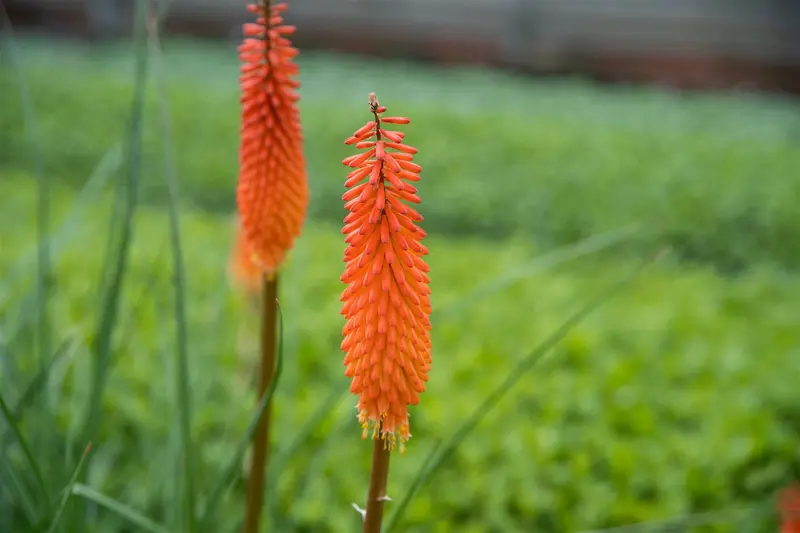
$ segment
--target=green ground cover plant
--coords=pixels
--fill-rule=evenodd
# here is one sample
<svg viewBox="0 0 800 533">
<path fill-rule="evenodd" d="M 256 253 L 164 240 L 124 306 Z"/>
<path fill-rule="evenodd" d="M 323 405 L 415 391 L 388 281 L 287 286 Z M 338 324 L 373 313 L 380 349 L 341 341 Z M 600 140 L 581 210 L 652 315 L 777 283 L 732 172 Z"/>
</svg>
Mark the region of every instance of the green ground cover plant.
<svg viewBox="0 0 800 533">
<path fill-rule="evenodd" d="M 602 89 L 577 82 L 534 82 L 504 75 L 314 55 L 304 60 L 303 109 L 311 168 L 312 216 L 287 266 L 281 302 L 285 343 L 274 419 L 275 450 L 268 518 L 275 531 L 340 532 L 359 527 L 351 504 L 362 500 L 369 464 L 353 437 L 359 430 L 340 357 L 341 211 L 343 139 L 372 89 L 415 120 L 408 132 L 420 150 L 432 282 L 435 361 L 424 407 L 412 411 L 414 435 L 406 454 L 394 461 L 389 493 L 401 500 L 436 443 L 446 442 L 529 353 L 596 294 L 637 268 L 642 258 L 665 246 L 672 251 L 576 326 L 480 420 L 412 501 L 394 531 L 430 532 L 585 531 L 645 521 L 691 522 L 695 531 L 774 531 L 773 494 L 800 473 L 797 456 L 800 411 L 796 401 L 799 285 L 796 250 L 786 244 L 796 232 L 798 106 L 788 101 L 737 96 L 682 96 L 651 89 Z M 127 47 L 72 48 L 56 60 L 47 43 L 21 40 L 17 49 L 36 112 L 43 173 L 50 178 L 52 272 L 44 282 L 50 339 L 44 375 L 39 367 L 41 304 L 37 284 L 36 173 L 21 106 L 0 107 L 0 394 L 12 415 L 0 425 L 0 530 L 49 531 L 64 494 L 63 531 L 179 531 L 179 440 L 173 270 L 161 124 L 158 91 L 147 93 L 141 123 L 129 121 L 134 93 Z M 228 282 L 236 156 L 236 66 L 227 47 L 167 42 L 168 88 L 182 198 L 181 214 L 192 421 L 198 506 L 207 505 L 222 472 L 230 466 L 252 416 L 253 318 Z M 143 205 L 137 207 L 119 295 L 107 287 L 120 219 L 132 176 L 140 176 Z M 237 478 L 202 526 L 213 532 L 237 528 L 243 488 Z M 93 403 L 91 385 L 99 356 L 108 357 L 105 393 Z M 98 410 L 91 455 L 76 469 L 86 442 L 85 414 Z M 2 64 L 0 93 L 19 92 L 15 71 Z M 104 334 L 109 293 L 120 311 Z M 137 127 L 144 136 L 140 154 L 130 157 Z"/>
<path fill-rule="evenodd" d="M 715 509 L 748 506 L 767 497 L 792 476 L 800 418 L 794 398 L 798 376 L 796 332 L 797 281 L 761 268 L 733 279 L 721 279 L 709 269 L 663 264 L 650 267 L 633 286 L 569 333 L 554 354 L 511 391 L 410 506 L 405 531 L 509 531 L 535 527 L 547 531 L 580 530 Z M 441 356 L 423 408 L 414 412 L 416 440 L 398 461 L 390 490 L 401 493 L 435 441 L 445 439 L 526 352 L 551 331 L 595 289 L 613 281 L 629 263 L 596 258 L 529 274 L 458 309 L 449 304 L 536 262 L 537 252 L 525 243 L 431 237 L 432 286 L 436 293 L 434 343 Z M 274 519 L 294 531 L 341 531 L 355 526 L 350 502 L 360 498 L 368 466 L 357 447 L 343 446 L 344 435 L 358 430 L 351 399 L 335 392 L 347 390 L 338 351 L 339 237 L 337 228 L 314 222 L 301 239 L 285 275 L 302 293 L 281 295 L 286 322 L 285 368 L 277 395 L 276 434 L 280 469 Z M 167 518 L 172 454 L 171 340 L 162 313 L 171 306 L 166 213 L 154 207 L 138 213 L 120 326 L 115 338 L 102 435 L 92 459 L 91 485 L 161 521 Z M 245 305 L 226 285 L 226 264 L 231 230 L 228 217 L 187 210 L 184 215 L 192 394 L 197 408 L 193 431 L 202 446 L 197 483 L 206 486 L 222 467 L 250 419 L 249 362 L 253 354 L 240 337 Z M 52 443 L 81 449 L 71 429 L 86 406 L 87 365 L 97 303 L 96 285 L 103 263 L 104 224 L 112 202 L 101 197 L 83 210 L 56 254 L 51 312 L 59 343 L 69 342 L 48 386 L 56 421 Z M 5 243 L 0 260 L 5 277 L 2 305 L 5 352 L 23 367 L 30 316 L 19 312 L 30 292 L 31 232 L 21 227 Z M 29 178 L 4 179 L 2 217 L 3 226 L 24 218 L 34 197 Z M 337 402 L 286 458 L 283 454 L 329 397 Z M 55 220 L 63 220 L 75 200 L 67 190 L 57 193 Z M 119 517 L 101 512 L 92 526 L 103 533 L 121 527 Z M 229 501 L 218 530 L 234 525 L 238 506 Z M 3 393 L 18 398 L 21 383 L 4 379 Z M 481 263 L 480 276 L 463 266 Z"/>
</svg>

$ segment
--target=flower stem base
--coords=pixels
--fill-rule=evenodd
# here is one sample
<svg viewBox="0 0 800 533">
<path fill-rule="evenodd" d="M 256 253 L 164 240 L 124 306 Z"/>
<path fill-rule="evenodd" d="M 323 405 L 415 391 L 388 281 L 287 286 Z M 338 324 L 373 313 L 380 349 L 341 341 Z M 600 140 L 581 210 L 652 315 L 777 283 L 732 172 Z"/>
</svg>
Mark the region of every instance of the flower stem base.
<svg viewBox="0 0 800 533">
<path fill-rule="evenodd" d="M 261 515 L 264 491 L 264 482 L 267 466 L 270 437 L 271 401 L 264 412 L 254 436 L 253 442 L 251 467 L 247 482 L 246 512 L 243 533 L 258 533 Z M 276 358 L 277 330 L 277 301 L 278 281 L 276 273 L 264 276 L 262 284 L 262 295 L 261 356 L 258 387 L 258 403 L 269 388 L 274 377 Z"/>
<path fill-rule="evenodd" d="M 363 524 L 363 533 L 380 533 L 384 507 L 384 503 L 388 500 L 386 493 L 389 469 L 390 450 L 385 440 L 379 437 L 373 439 L 373 454 L 369 488 L 366 509 L 366 513 Z"/>
</svg>

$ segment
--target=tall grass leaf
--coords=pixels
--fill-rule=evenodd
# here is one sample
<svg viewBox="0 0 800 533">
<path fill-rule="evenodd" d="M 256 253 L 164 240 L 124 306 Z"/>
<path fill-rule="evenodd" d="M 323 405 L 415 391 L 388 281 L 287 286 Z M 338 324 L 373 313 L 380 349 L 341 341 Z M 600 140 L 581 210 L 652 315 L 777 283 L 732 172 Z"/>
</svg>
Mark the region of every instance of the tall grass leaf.
<svg viewBox="0 0 800 533">
<path fill-rule="evenodd" d="M 66 339 L 58 348 L 55 353 L 49 360 L 44 368 L 39 369 L 31 381 L 25 388 L 12 411 L 13 416 L 18 420 L 22 419 L 25 409 L 29 407 L 40 392 L 47 384 L 51 369 L 64 357 L 71 352 L 74 345 L 74 339 Z"/>
<path fill-rule="evenodd" d="M 61 344 L 55 354 L 49 358 L 47 364 L 44 368 L 40 368 L 17 400 L 15 405 L 11 411 L 11 415 L 16 420 L 18 425 L 23 420 L 26 409 L 30 407 L 41 392 L 47 385 L 50 379 L 51 371 L 57 363 L 61 361 L 64 357 L 72 352 L 71 348 L 74 346 L 72 339 L 68 339 Z M 9 444 L 9 440 L 13 436 L 4 434 L 0 438 L 0 449 L 5 450 Z"/>
<path fill-rule="evenodd" d="M 23 128 L 30 159 L 37 184 L 36 219 L 35 223 L 37 248 L 35 277 L 36 311 L 36 326 L 35 341 L 36 359 L 40 370 L 46 366 L 48 358 L 51 354 L 50 344 L 51 334 L 48 305 L 51 279 L 51 265 L 48 240 L 50 220 L 50 181 L 44 169 L 44 157 L 35 108 L 21 62 L 16 53 L 13 36 L 13 29 L 5 6 L 0 6 L 2 12 L 3 40 L 3 49 L 10 59 L 16 73 L 23 118 Z M 49 441 L 51 434 L 48 430 L 52 425 L 52 413 L 45 411 L 28 425 L 34 435 L 41 434 L 42 438 L 35 438 L 29 443 L 36 448 L 36 454 L 43 458 L 50 445 Z"/>
<path fill-rule="evenodd" d="M 311 436 L 331 414 L 343 399 L 349 395 L 349 391 L 343 390 L 340 382 L 336 380 L 332 384 L 331 388 L 326 398 L 322 401 L 314 412 L 297 432 L 291 442 L 272 459 L 272 464 L 270 468 L 267 486 L 276 488 L 283 472 L 296 454 L 303 449 L 304 445 L 309 441 Z M 278 519 L 278 498 L 274 497 L 268 500 L 272 524 L 276 523 Z"/>
<path fill-rule="evenodd" d="M 79 224 L 87 206 L 96 200 L 105 185 L 113 174 L 118 170 L 122 160 L 122 149 L 120 143 L 116 143 L 108 150 L 97 164 L 90 176 L 81 188 L 59 227 L 54 229 L 50 234 L 48 240 L 51 261 L 55 261 L 60 251 L 70 242 L 71 238 L 80 228 Z M 9 286 L 16 284 L 19 277 L 28 274 L 29 262 L 35 259 L 36 249 L 23 251 L 4 277 L 4 282 Z M 0 294 L 0 305 L 4 304 L 8 295 Z M 19 311 L 19 305 L 15 303 L 15 308 Z"/>
<path fill-rule="evenodd" d="M 13 31 L 10 19 L 4 5 L 0 9 L 2 24 L 3 50 L 10 60 L 16 73 L 23 116 L 23 126 L 30 156 L 37 182 L 36 230 L 37 236 L 37 262 L 36 281 L 38 329 L 37 334 L 38 361 L 40 367 L 44 367 L 46 358 L 50 355 L 49 340 L 49 327 L 47 313 L 48 287 L 50 275 L 50 263 L 47 238 L 49 231 L 50 197 L 50 184 L 44 170 L 44 162 L 35 109 L 21 62 L 17 56 L 13 40 Z"/>
<path fill-rule="evenodd" d="M 69 499 L 72 494 L 72 490 L 77 482 L 79 476 L 82 472 L 91 450 L 91 445 L 87 445 L 68 483 L 63 492 L 59 505 L 47 531 L 47 533 L 55 533 L 60 523 L 61 518 L 66 507 Z"/>
<path fill-rule="evenodd" d="M 702 526 L 707 526 L 727 524 L 741 524 L 747 517 L 759 513 L 761 505 L 747 508 L 720 510 L 693 514 L 661 520 L 652 521 L 582 532 L 586 533 L 662 533 L 682 531 L 693 531 Z M 746 531 L 755 531 L 755 527 Z"/>
<path fill-rule="evenodd" d="M 304 445 L 312 434 L 335 409 L 342 400 L 350 394 L 346 391 L 342 391 L 342 384 L 338 381 L 333 382 L 326 398 L 322 401 L 314 412 L 297 432 L 291 442 L 283 449 L 279 451 L 271 461 L 272 465 L 270 468 L 270 486 L 278 481 L 283 471 L 294 456 Z"/>
<path fill-rule="evenodd" d="M 291 486 L 281 492 L 284 504 L 280 509 L 276 506 L 270 509 L 274 517 L 273 530 L 278 531 L 291 531 L 296 525 L 292 519 L 291 514 L 294 507 L 293 502 L 301 501 L 309 486 L 315 479 L 319 479 L 320 474 L 325 467 L 325 462 L 329 460 L 328 452 L 352 434 L 353 417 L 349 408 L 347 412 L 348 416 L 339 416 L 322 444 L 316 447 L 314 453 L 300 471 L 296 477 L 290 478 Z M 282 516 L 278 514 L 279 509 L 288 513 Z"/>
<path fill-rule="evenodd" d="M 661 252 L 647 259 L 626 277 L 601 291 L 567 319 L 535 348 L 520 360 L 497 387 L 485 398 L 468 419 L 459 426 L 450 438 L 445 441 L 440 450 L 430 462 L 426 461 L 427 466 L 420 469 L 411 486 L 387 520 L 384 529 L 388 533 L 398 526 L 403 514 L 413 498 L 419 491 L 435 474 L 480 422 L 531 368 L 541 361 L 571 330 L 592 312 L 633 282 L 645 267 L 661 257 Z"/>
<path fill-rule="evenodd" d="M 164 171 L 168 194 L 168 210 L 170 225 L 170 243 L 172 248 L 175 295 L 175 320 L 177 349 L 175 353 L 176 384 L 178 419 L 178 432 L 180 439 L 181 468 L 183 497 L 176 501 L 184 501 L 184 513 L 183 522 L 188 533 L 196 531 L 196 517 L 194 475 L 194 448 L 191 437 L 191 424 L 192 412 L 190 394 L 190 381 L 188 361 L 188 343 L 185 306 L 185 272 L 182 248 L 179 209 L 179 180 L 172 139 L 172 130 L 165 74 L 162 63 L 158 33 L 157 19 L 151 18 L 149 24 L 149 45 L 158 89 L 161 124 L 163 132 L 164 160 Z M 145 0 L 140 0 L 141 5 L 145 6 Z"/>
<path fill-rule="evenodd" d="M 241 470 L 241 463 L 264 414 L 268 405 L 277 389 L 283 368 L 284 348 L 284 320 L 281 307 L 278 301 L 277 305 L 279 324 L 279 337 L 276 367 L 273 380 L 266 392 L 261 399 L 246 431 L 240 440 L 233 455 L 219 477 L 204 504 L 204 510 L 200 522 L 200 531 L 208 531 L 209 522 L 213 516 L 220 501 L 226 490 L 236 477 L 237 472 Z"/>
<path fill-rule="evenodd" d="M 140 291 L 128 308 L 129 313 L 126 317 L 125 323 L 120 326 L 119 341 L 121 345 L 129 345 L 132 340 L 140 313 L 154 286 L 156 286 L 159 278 L 163 273 L 160 267 L 160 260 L 166 250 L 166 240 L 161 240 L 149 271 Z M 76 409 L 70 412 L 70 420 L 66 438 L 66 451 L 65 456 L 69 459 L 70 465 L 74 460 L 74 442 L 80 442 L 78 432 L 86 428 L 81 427 L 85 417 L 83 411 L 89 411 L 85 408 L 80 410 Z M 73 384 L 84 384 L 92 381 L 90 372 L 81 371 L 81 366 L 79 362 L 73 368 L 72 380 Z M 109 372 L 113 367 L 116 361 L 112 359 L 109 363 Z M 85 399 L 80 405 L 88 405 Z"/>
<path fill-rule="evenodd" d="M 38 489 L 40 493 L 40 497 L 43 508 L 49 513 L 51 509 L 51 502 L 49 493 L 39 464 L 37 461 L 14 416 L 1 393 L 0 394 L 0 409 L 7 423 L 11 429 L 22 451 L 34 477 Z"/>
<path fill-rule="evenodd" d="M 629 240 L 636 236 L 639 229 L 635 224 L 590 236 L 574 244 L 562 246 L 537 257 L 529 263 L 510 271 L 479 287 L 450 304 L 438 309 L 434 309 L 434 314 L 437 318 L 443 315 L 456 314 L 481 299 L 496 293 L 508 287 L 517 281 L 560 265 L 613 247 Z"/>
<path fill-rule="evenodd" d="M 107 375 L 112 345 L 112 338 L 118 318 L 122 288 L 127 271 L 129 251 L 133 233 L 133 220 L 137 205 L 142 161 L 142 127 L 148 63 L 148 58 L 145 28 L 145 10 L 140 3 L 136 15 L 136 37 L 135 88 L 131 108 L 127 137 L 126 156 L 128 165 L 125 179 L 118 184 L 118 198 L 122 199 L 121 209 L 114 209 L 111 220 L 118 220 L 121 227 L 118 235 L 110 235 L 113 241 L 108 248 L 108 256 L 105 264 L 110 274 L 104 288 L 96 335 L 92 343 L 93 361 L 93 373 L 90 396 L 89 410 L 85 423 L 84 442 L 92 442 L 99 426 L 102 401 Z"/>
<path fill-rule="evenodd" d="M 30 494 L 30 490 L 18 474 L 15 467 L 5 451 L 6 447 L 3 447 L 3 453 L 0 453 L 0 481 L 14 497 L 12 501 L 7 501 L 3 503 L 9 504 L 4 512 L 9 512 L 14 503 L 17 503 L 28 522 L 29 527 L 33 528 L 37 520 L 37 512 L 34 497 Z M 1 517 L 6 517 L 4 513 Z"/>
<path fill-rule="evenodd" d="M 107 151 L 79 192 L 64 220 L 56 230 L 52 231 L 48 238 L 49 253 L 51 262 L 56 260 L 61 250 L 70 242 L 71 238 L 79 228 L 78 224 L 87 205 L 96 200 L 103 187 L 120 166 L 122 157 L 121 145 L 118 143 Z M 35 291 L 20 302 L 14 302 L 15 329 L 8 330 L 6 334 L 8 338 L 13 339 L 21 327 L 27 323 L 31 314 L 36 311 L 37 296 Z M 18 279 L 28 273 L 29 263 L 36 253 L 36 249 L 23 251 L 3 280 L 6 286 L 14 286 L 19 283 Z M 0 305 L 5 305 L 9 297 L 8 290 L 4 294 L 0 291 Z"/>
<path fill-rule="evenodd" d="M 72 494 L 76 495 L 105 508 L 134 525 L 149 533 L 173 533 L 151 520 L 147 518 L 137 511 L 81 483 L 75 483 L 72 487 Z"/>
</svg>

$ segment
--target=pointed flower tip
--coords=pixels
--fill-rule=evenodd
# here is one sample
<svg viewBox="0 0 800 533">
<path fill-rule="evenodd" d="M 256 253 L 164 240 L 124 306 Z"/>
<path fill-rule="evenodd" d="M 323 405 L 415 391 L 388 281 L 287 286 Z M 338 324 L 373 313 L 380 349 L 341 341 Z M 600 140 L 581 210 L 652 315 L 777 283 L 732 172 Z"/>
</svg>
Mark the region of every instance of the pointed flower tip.
<svg viewBox="0 0 800 533">
<path fill-rule="evenodd" d="M 242 237 L 259 267 L 268 272 L 278 271 L 300 233 L 305 220 L 309 195 L 307 181 L 302 132 L 297 104 L 297 66 L 293 61 L 296 51 L 286 36 L 290 33 L 279 15 L 286 9 L 286 3 L 272 4 L 269 13 L 264 5 L 253 3 L 247 8 L 258 15 L 257 20 L 244 25 L 243 30 L 246 36 L 240 57 L 243 62 L 240 81 L 242 111 L 239 160 L 240 166 L 237 193 L 237 203 L 242 225 Z"/>
<path fill-rule="evenodd" d="M 412 183 L 419 181 L 422 167 L 412 162 L 417 150 L 404 144 L 402 133 L 384 129 L 381 123 L 408 124 L 409 118 L 392 117 L 392 121 L 384 121 L 380 115 L 386 111 L 373 92 L 369 96 L 369 107 L 374 117 L 345 142 L 365 151 L 343 159 L 342 164 L 354 169 L 348 174 L 345 184 L 348 190 L 343 196 L 347 214 L 342 232 L 346 234 L 345 269 L 341 279 L 348 286 L 342 295 L 342 314 L 345 318 L 342 347 L 345 352 L 345 375 L 351 378 L 351 391 L 358 396 L 358 416 L 366 436 L 383 439 L 390 450 L 410 439 L 408 407 L 417 404 L 425 387 L 431 362 L 429 269 L 423 259 L 428 250 L 421 242 L 425 234 L 416 224 L 423 218 L 410 204 L 418 204 L 420 200 Z"/>
</svg>

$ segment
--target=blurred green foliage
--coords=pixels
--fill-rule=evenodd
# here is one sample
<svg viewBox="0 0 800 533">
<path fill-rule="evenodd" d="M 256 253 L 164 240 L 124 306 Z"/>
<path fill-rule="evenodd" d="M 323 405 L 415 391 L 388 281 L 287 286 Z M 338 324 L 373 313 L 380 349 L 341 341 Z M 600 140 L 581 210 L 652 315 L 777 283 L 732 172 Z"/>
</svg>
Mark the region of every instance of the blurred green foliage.
<svg viewBox="0 0 800 533">
<path fill-rule="evenodd" d="M 655 90 L 599 88 L 575 82 L 537 82 L 478 71 L 431 69 L 410 64 L 352 60 L 320 55 L 303 60 L 303 105 L 312 187 L 312 219 L 296 247 L 282 281 L 281 303 L 286 322 L 285 367 L 276 402 L 275 498 L 270 504 L 273 531 L 330 532 L 357 530 L 359 518 L 349 504 L 364 502 L 371 446 L 362 441 L 340 354 L 341 234 L 344 139 L 366 120 L 365 95 L 374 89 L 392 113 L 411 117 L 407 140 L 418 147 L 432 280 L 434 364 L 428 390 L 412 413 L 412 437 L 406 454 L 393 458 L 389 491 L 400 498 L 435 443 L 447 438 L 521 358 L 597 290 L 615 281 L 658 244 L 671 245 L 676 254 L 645 271 L 636 283 L 570 332 L 564 342 L 491 412 L 411 505 L 401 532 L 579 531 L 726 509 L 716 525 L 692 531 L 775 531 L 770 508 L 774 491 L 798 476 L 800 317 L 800 280 L 792 274 L 800 255 L 789 243 L 797 228 L 800 107 L 787 101 L 728 96 L 683 96 Z M 88 406 L 89 350 L 96 326 L 101 275 L 113 202 L 107 193 L 82 188 L 101 160 L 115 179 L 113 150 L 123 133 L 132 93 L 130 60 L 123 49 L 65 47 L 69 54 L 53 55 L 51 45 L 24 41 L 21 52 L 37 112 L 46 171 L 56 180 L 53 219 L 68 228 L 54 236 L 51 316 L 57 345 L 65 348 L 49 375 L 43 407 L 54 423 L 32 410 L 21 421 L 28 433 L 48 436 L 36 446 L 54 496 L 70 478 L 62 467 L 83 448 L 78 427 Z M 232 49 L 168 42 L 171 106 L 186 207 L 183 211 L 194 423 L 201 503 L 251 419 L 255 319 L 241 296 L 230 290 L 227 271 L 236 165 L 237 97 Z M 146 206 L 138 214 L 99 440 L 95 442 L 86 483 L 164 524 L 173 520 L 175 468 L 172 278 L 155 95 L 151 93 L 145 120 L 144 179 Z M 34 372 L 34 186 L 20 108 L 0 106 L 0 273 L 0 392 L 15 405 Z M 547 249 L 634 222 L 645 228 L 631 244 L 499 286 L 498 281 L 538 260 Z M 242 487 L 236 486 L 225 499 L 211 531 L 232 531 L 242 511 Z M 129 531 L 117 516 L 100 508 L 87 515 L 88 532 Z M 22 511 L 0 482 L 0 524 Z M 0 69 L 0 94 L 18 91 L 10 69 Z M 487 286 L 496 287 L 463 307 L 460 301 Z M 10 445 L 8 458 L 21 464 L 19 448 Z M 721 276 L 717 268 L 742 269 L 736 276 Z"/>
<path fill-rule="evenodd" d="M 311 217 L 339 223 L 341 216 L 342 168 L 339 161 L 351 153 L 342 141 L 367 120 L 366 93 L 375 90 L 390 113 L 412 116 L 406 140 L 426 153 L 422 191 L 429 230 L 454 234 L 479 234 L 496 238 L 518 233 L 534 238 L 542 246 L 558 245 L 630 223 L 645 222 L 652 231 L 651 239 L 670 244 L 682 258 L 711 263 L 729 272 L 764 259 L 792 269 L 800 267 L 800 252 L 789 244 L 800 230 L 796 207 L 800 201 L 800 106 L 795 101 L 748 96 L 688 95 L 658 89 L 602 88 L 578 81 L 538 81 L 480 70 L 440 70 L 409 63 L 348 60 L 320 54 L 301 55 L 302 107 L 312 190 Z M 132 70 L 124 47 L 85 48 L 59 45 L 70 53 L 54 55 L 50 43 L 25 42 L 22 48 L 32 98 L 40 115 L 41 139 L 49 172 L 72 185 L 81 185 L 113 139 L 121 136 L 132 92 Z M 187 200 L 203 208 L 227 212 L 233 207 L 238 140 L 237 65 L 233 46 L 168 43 L 166 53 L 178 164 Z M 12 105 L 0 112 L 0 159 L 6 168 L 30 168 L 20 108 Z M 146 175 L 160 175 L 160 140 L 158 120 L 150 120 L 145 129 Z M 161 179 L 152 179 L 145 198 L 163 204 L 167 199 Z M 0 94 L 16 94 L 12 71 L 1 69 Z M 157 107 L 153 90 L 148 103 L 152 112 Z"/>
<path fill-rule="evenodd" d="M 708 270 L 665 263 L 649 268 L 629 291 L 612 300 L 569 334 L 555 354 L 522 381 L 478 428 L 413 503 L 401 531 L 572 531 L 748 505 L 769 497 L 796 473 L 800 410 L 796 401 L 800 350 L 797 340 L 800 283 L 764 268 L 726 281 Z M 407 453 L 394 459 L 389 494 L 401 495 L 435 441 L 447 438 L 520 358 L 598 288 L 617 279 L 627 263 L 603 257 L 525 278 L 456 312 L 450 306 L 468 293 L 537 258 L 531 246 L 511 241 L 502 244 L 434 237 L 430 239 L 434 314 L 435 364 L 428 390 L 412 415 L 413 434 Z M 121 324 L 117 336 L 101 441 L 95 443 L 89 484 L 159 520 L 168 518 L 171 493 L 172 353 L 174 343 L 164 318 L 171 301 L 166 215 L 158 209 L 139 213 Z M 193 433 L 200 444 L 199 486 L 207 487 L 227 460 L 249 420 L 253 400 L 249 387 L 255 332 L 243 301 L 227 287 L 226 270 L 231 230 L 226 218 L 187 210 L 184 221 L 188 274 L 191 377 L 196 414 Z M 347 389 L 338 348 L 342 320 L 338 317 L 342 242 L 335 227 L 313 223 L 300 241 L 284 278 L 282 300 L 286 321 L 286 367 L 277 398 L 277 454 L 281 454 L 331 391 Z M 279 531 L 345 531 L 357 528 L 357 517 L 348 504 L 362 501 L 368 474 L 369 445 L 361 440 L 351 397 L 345 397 L 289 458 L 276 486 Z M 54 442 L 69 442 L 71 429 L 86 407 L 87 348 L 97 301 L 96 286 L 103 260 L 102 241 L 111 202 L 106 199 L 87 209 L 57 259 L 52 311 L 59 340 L 72 340 L 73 350 L 57 366 L 49 388 L 57 398 Z M 29 289 L 29 268 L 15 259 L 31 247 L 31 232 L 22 225 L 5 240 L 0 269 L 13 275 L 4 285 L 2 311 L 6 353 L 24 368 L 27 347 L 19 331 L 31 317 L 16 313 Z M 5 179 L 0 190 L 4 201 L 0 222 L 7 227 L 26 218 L 34 198 L 29 181 Z M 227 500 L 216 531 L 227 531 L 241 513 L 239 489 Z M 100 512 L 90 531 L 107 532 L 121 528 L 118 517 Z M 23 382 L 3 381 L 2 392 L 15 399 Z M 58 212 L 66 212 L 69 196 L 59 193 Z M 54 493 L 66 480 L 52 479 Z"/>
</svg>

